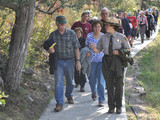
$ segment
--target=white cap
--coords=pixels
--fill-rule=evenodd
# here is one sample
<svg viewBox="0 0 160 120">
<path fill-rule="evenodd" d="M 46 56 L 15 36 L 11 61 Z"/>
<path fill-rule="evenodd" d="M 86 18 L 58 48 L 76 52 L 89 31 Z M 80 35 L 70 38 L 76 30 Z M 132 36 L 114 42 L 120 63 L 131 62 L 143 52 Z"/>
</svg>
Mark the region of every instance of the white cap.
<svg viewBox="0 0 160 120">
<path fill-rule="evenodd" d="M 90 10 L 86 10 L 85 12 L 90 13 Z"/>
<path fill-rule="evenodd" d="M 141 10 L 139 13 L 140 14 L 144 13 L 145 12 Z"/>
<path fill-rule="evenodd" d="M 98 17 L 95 16 L 91 19 L 94 20 L 98 20 Z"/>
</svg>

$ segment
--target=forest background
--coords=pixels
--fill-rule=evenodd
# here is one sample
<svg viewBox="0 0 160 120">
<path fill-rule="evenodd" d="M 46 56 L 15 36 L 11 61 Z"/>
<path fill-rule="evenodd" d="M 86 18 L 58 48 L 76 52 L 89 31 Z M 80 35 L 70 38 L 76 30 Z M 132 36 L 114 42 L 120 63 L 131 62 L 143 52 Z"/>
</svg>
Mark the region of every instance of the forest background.
<svg viewBox="0 0 160 120">
<path fill-rule="evenodd" d="M 48 60 L 48 54 L 42 47 L 43 42 L 48 38 L 50 33 L 56 29 L 55 20 L 56 16 L 60 15 L 64 15 L 67 19 L 68 23 L 67 24 L 67 28 L 70 28 L 74 22 L 80 20 L 81 13 L 87 10 L 91 10 L 91 17 L 98 16 L 96 17 L 100 18 L 100 11 L 103 7 L 107 7 L 112 13 L 117 13 L 118 10 L 125 11 L 127 12 L 150 7 L 154 5 L 159 7 L 159 2 L 151 0 L 115 0 L 1 0 L 0 3 L 0 45 L 1 55 L 5 56 L 5 58 L 0 66 L 0 75 L 4 82 L 4 89 L 6 93 L 10 95 L 14 91 L 19 94 L 19 91 L 22 91 L 21 86 L 21 79 L 26 77 L 22 72 L 25 68 L 30 68 L 34 71 L 38 70 L 42 70 L 46 68 L 45 64 Z"/>
</svg>

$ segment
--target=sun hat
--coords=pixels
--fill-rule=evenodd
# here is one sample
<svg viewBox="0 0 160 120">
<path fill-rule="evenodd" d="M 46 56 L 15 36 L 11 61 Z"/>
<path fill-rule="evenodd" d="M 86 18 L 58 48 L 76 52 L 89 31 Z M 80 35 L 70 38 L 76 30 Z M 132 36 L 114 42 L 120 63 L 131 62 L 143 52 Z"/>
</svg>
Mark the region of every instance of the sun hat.
<svg viewBox="0 0 160 120">
<path fill-rule="evenodd" d="M 105 23 L 116 26 L 120 26 L 120 20 L 114 17 L 109 17 L 105 22 Z"/>
</svg>

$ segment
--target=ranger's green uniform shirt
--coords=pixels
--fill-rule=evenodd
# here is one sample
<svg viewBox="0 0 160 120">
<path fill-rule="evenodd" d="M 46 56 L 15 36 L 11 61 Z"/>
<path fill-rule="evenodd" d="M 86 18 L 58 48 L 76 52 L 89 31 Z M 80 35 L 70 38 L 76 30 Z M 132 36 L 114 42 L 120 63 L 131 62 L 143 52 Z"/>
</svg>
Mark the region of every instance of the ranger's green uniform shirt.
<svg viewBox="0 0 160 120">
<path fill-rule="evenodd" d="M 116 50 L 118 50 L 122 48 L 130 48 L 130 46 L 128 40 L 125 35 L 122 34 L 118 32 L 115 32 L 113 35 L 112 41 L 113 45 L 113 51 Z M 107 33 L 102 36 L 101 37 L 97 44 L 97 49 L 101 51 L 103 50 L 105 50 L 103 52 L 105 53 L 103 54 L 109 55 L 109 43 L 111 34 Z"/>
</svg>

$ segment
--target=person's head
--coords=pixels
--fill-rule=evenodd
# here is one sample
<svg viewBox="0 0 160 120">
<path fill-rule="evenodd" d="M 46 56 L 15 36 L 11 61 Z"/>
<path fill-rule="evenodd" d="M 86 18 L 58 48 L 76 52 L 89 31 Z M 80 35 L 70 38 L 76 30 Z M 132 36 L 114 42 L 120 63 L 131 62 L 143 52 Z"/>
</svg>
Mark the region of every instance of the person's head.
<svg viewBox="0 0 160 120">
<path fill-rule="evenodd" d="M 65 17 L 60 15 L 61 16 L 57 16 L 56 19 L 56 24 L 59 30 L 65 30 L 65 26 L 67 22 Z"/>
<path fill-rule="evenodd" d="M 120 11 L 118 11 L 118 18 L 122 19 L 123 15 L 124 14 Z"/>
<path fill-rule="evenodd" d="M 81 27 L 76 27 L 74 30 L 76 34 L 78 39 L 82 37 L 83 33 L 83 31 Z"/>
<path fill-rule="evenodd" d="M 108 10 L 105 6 L 103 9 L 102 7 L 101 13 L 101 17 L 105 22 L 107 20 L 109 16 L 109 11 L 110 13 L 109 8 Z"/>
<path fill-rule="evenodd" d="M 87 12 L 83 12 L 81 16 L 81 21 L 83 22 L 87 22 L 87 21 L 89 17 L 89 13 Z"/>
<path fill-rule="evenodd" d="M 127 18 L 128 14 L 127 12 L 124 12 L 124 17 Z"/>
<path fill-rule="evenodd" d="M 141 17 L 142 16 L 144 15 L 144 11 L 140 11 L 139 13 Z"/>
<path fill-rule="evenodd" d="M 155 8 L 157 7 L 153 6 L 153 10 L 157 9 Z"/>
<path fill-rule="evenodd" d="M 94 20 L 98 20 L 98 17 L 95 16 L 91 19 Z"/>
<path fill-rule="evenodd" d="M 114 14 L 111 16 L 116 18 L 117 16 L 117 14 L 116 13 L 112 13 Z"/>
<path fill-rule="evenodd" d="M 91 17 L 91 12 L 88 10 L 84 11 L 88 13 L 88 21 Z"/>
<path fill-rule="evenodd" d="M 108 18 L 108 20 L 106 22 L 106 23 L 105 27 L 107 32 L 111 34 L 112 34 L 117 31 L 119 26 L 120 26 L 120 20 L 116 18 L 112 17 Z"/>
<path fill-rule="evenodd" d="M 130 12 L 128 12 L 128 16 L 131 17 L 132 15 L 132 13 Z"/>
<path fill-rule="evenodd" d="M 147 14 L 150 12 L 147 10 L 144 12 Z"/>
<path fill-rule="evenodd" d="M 103 23 L 99 20 L 94 20 L 94 22 L 92 24 L 93 32 L 97 33 L 100 32 L 103 26 Z"/>
<path fill-rule="evenodd" d="M 135 15 L 137 15 L 137 11 L 135 9 L 134 14 Z"/>
</svg>

